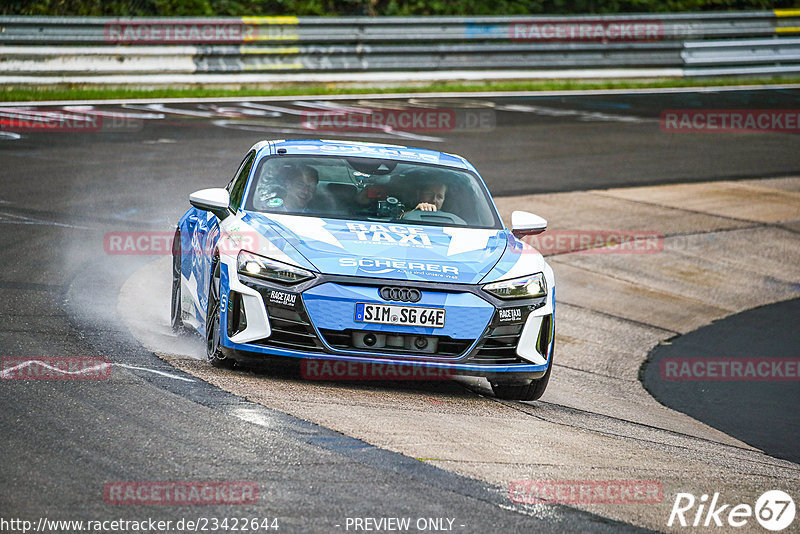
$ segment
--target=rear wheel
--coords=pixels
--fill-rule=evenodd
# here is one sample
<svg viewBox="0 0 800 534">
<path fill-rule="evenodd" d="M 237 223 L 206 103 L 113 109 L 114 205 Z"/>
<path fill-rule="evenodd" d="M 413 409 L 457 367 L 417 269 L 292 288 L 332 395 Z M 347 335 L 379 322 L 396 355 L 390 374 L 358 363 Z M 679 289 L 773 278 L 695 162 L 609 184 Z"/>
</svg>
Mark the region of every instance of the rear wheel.
<svg viewBox="0 0 800 534">
<path fill-rule="evenodd" d="M 547 387 L 552 369 L 552 365 L 554 349 L 551 351 L 547 369 L 545 373 L 541 378 L 533 380 L 529 383 L 506 383 L 490 382 L 494 393 L 497 398 L 507 400 L 512 400 L 531 401 L 540 399 L 544 393 Z"/>
<path fill-rule="evenodd" d="M 209 290 L 208 305 L 206 320 L 206 354 L 208 362 L 214 367 L 227 368 L 234 368 L 235 362 L 224 355 L 220 349 L 220 263 L 217 259 L 212 265 L 212 276 Z"/>
<path fill-rule="evenodd" d="M 180 238 L 180 230 L 175 233 L 172 252 L 173 256 L 172 279 L 171 310 L 171 325 L 173 332 L 180 333 L 184 330 L 184 325 L 182 320 L 181 301 L 181 258 L 182 254 Z"/>
</svg>

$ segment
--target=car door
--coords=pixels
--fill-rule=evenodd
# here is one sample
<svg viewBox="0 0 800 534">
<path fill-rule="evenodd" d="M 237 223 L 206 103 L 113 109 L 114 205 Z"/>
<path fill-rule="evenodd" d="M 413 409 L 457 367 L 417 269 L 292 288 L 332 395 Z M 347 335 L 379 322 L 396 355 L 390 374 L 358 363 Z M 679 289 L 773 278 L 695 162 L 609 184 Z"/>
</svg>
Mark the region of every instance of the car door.
<svg viewBox="0 0 800 534">
<path fill-rule="evenodd" d="M 192 267 L 198 283 L 198 299 L 202 308 L 201 313 L 205 317 L 208 303 L 208 293 L 211 276 L 211 269 L 214 251 L 219 237 L 220 227 L 218 218 L 210 212 L 198 211 L 194 223 L 191 248 L 195 251 Z M 237 211 L 241 203 L 244 190 L 255 159 L 255 151 L 250 151 L 241 163 L 237 172 L 227 186 L 231 201 L 230 207 L 233 212 Z"/>
</svg>

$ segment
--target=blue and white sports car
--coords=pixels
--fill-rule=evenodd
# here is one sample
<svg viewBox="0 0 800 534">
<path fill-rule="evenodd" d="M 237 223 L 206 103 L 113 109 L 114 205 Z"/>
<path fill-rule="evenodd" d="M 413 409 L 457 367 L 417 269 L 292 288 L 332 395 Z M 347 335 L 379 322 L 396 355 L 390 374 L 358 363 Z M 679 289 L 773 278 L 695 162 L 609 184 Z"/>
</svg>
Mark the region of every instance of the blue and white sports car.
<svg viewBox="0 0 800 534">
<path fill-rule="evenodd" d="M 288 140 L 259 142 L 250 149 L 227 188 L 200 190 L 189 196 L 192 207 L 179 221 L 173 248 L 172 323 L 174 328 L 192 327 L 206 337 L 208 361 L 215 366 L 274 356 L 434 368 L 456 374 L 484 376 L 500 398 L 534 400 L 544 393 L 552 368 L 554 337 L 554 275 L 541 254 L 518 238 L 546 230 L 546 220 L 527 212 L 513 212 L 511 229 L 505 227 L 482 179 L 472 165 L 460 156 L 423 149 L 340 141 Z"/>
</svg>

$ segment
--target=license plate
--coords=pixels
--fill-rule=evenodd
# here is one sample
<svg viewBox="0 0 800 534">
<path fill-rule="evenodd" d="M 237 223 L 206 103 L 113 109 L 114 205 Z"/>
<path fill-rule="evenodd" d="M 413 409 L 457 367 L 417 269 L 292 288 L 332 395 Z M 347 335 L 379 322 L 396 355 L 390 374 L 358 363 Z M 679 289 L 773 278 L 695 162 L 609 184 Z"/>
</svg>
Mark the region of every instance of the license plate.
<svg viewBox="0 0 800 534">
<path fill-rule="evenodd" d="M 405 326 L 417 326 L 439 328 L 445 327 L 445 310 L 441 308 L 433 308 L 363 303 L 357 303 L 355 309 L 355 321 L 367 323 L 400 325 Z"/>
</svg>

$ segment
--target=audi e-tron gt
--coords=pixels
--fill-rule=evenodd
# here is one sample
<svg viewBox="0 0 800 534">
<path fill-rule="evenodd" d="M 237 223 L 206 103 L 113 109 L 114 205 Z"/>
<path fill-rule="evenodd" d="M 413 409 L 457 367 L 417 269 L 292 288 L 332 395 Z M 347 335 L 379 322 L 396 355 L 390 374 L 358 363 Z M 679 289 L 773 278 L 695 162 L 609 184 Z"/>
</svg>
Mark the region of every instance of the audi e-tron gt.
<svg viewBox="0 0 800 534">
<path fill-rule="evenodd" d="M 191 207 L 178 222 L 173 248 L 172 323 L 174 328 L 192 327 L 205 337 L 209 362 L 216 366 L 230 366 L 238 362 L 275 356 L 338 362 L 353 362 L 441 370 L 454 374 L 486 377 L 498 398 L 537 400 L 545 390 L 553 364 L 555 276 L 541 254 L 520 239 L 546 230 L 546 220 L 526 212 L 513 212 L 510 229 L 505 226 L 479 173 L 463 157 L 431 150 L 353 142 L 310 140 L 262 141 L 250 148 L 227 187 L 201 190 L 190 195 Z"/>
</svg>

